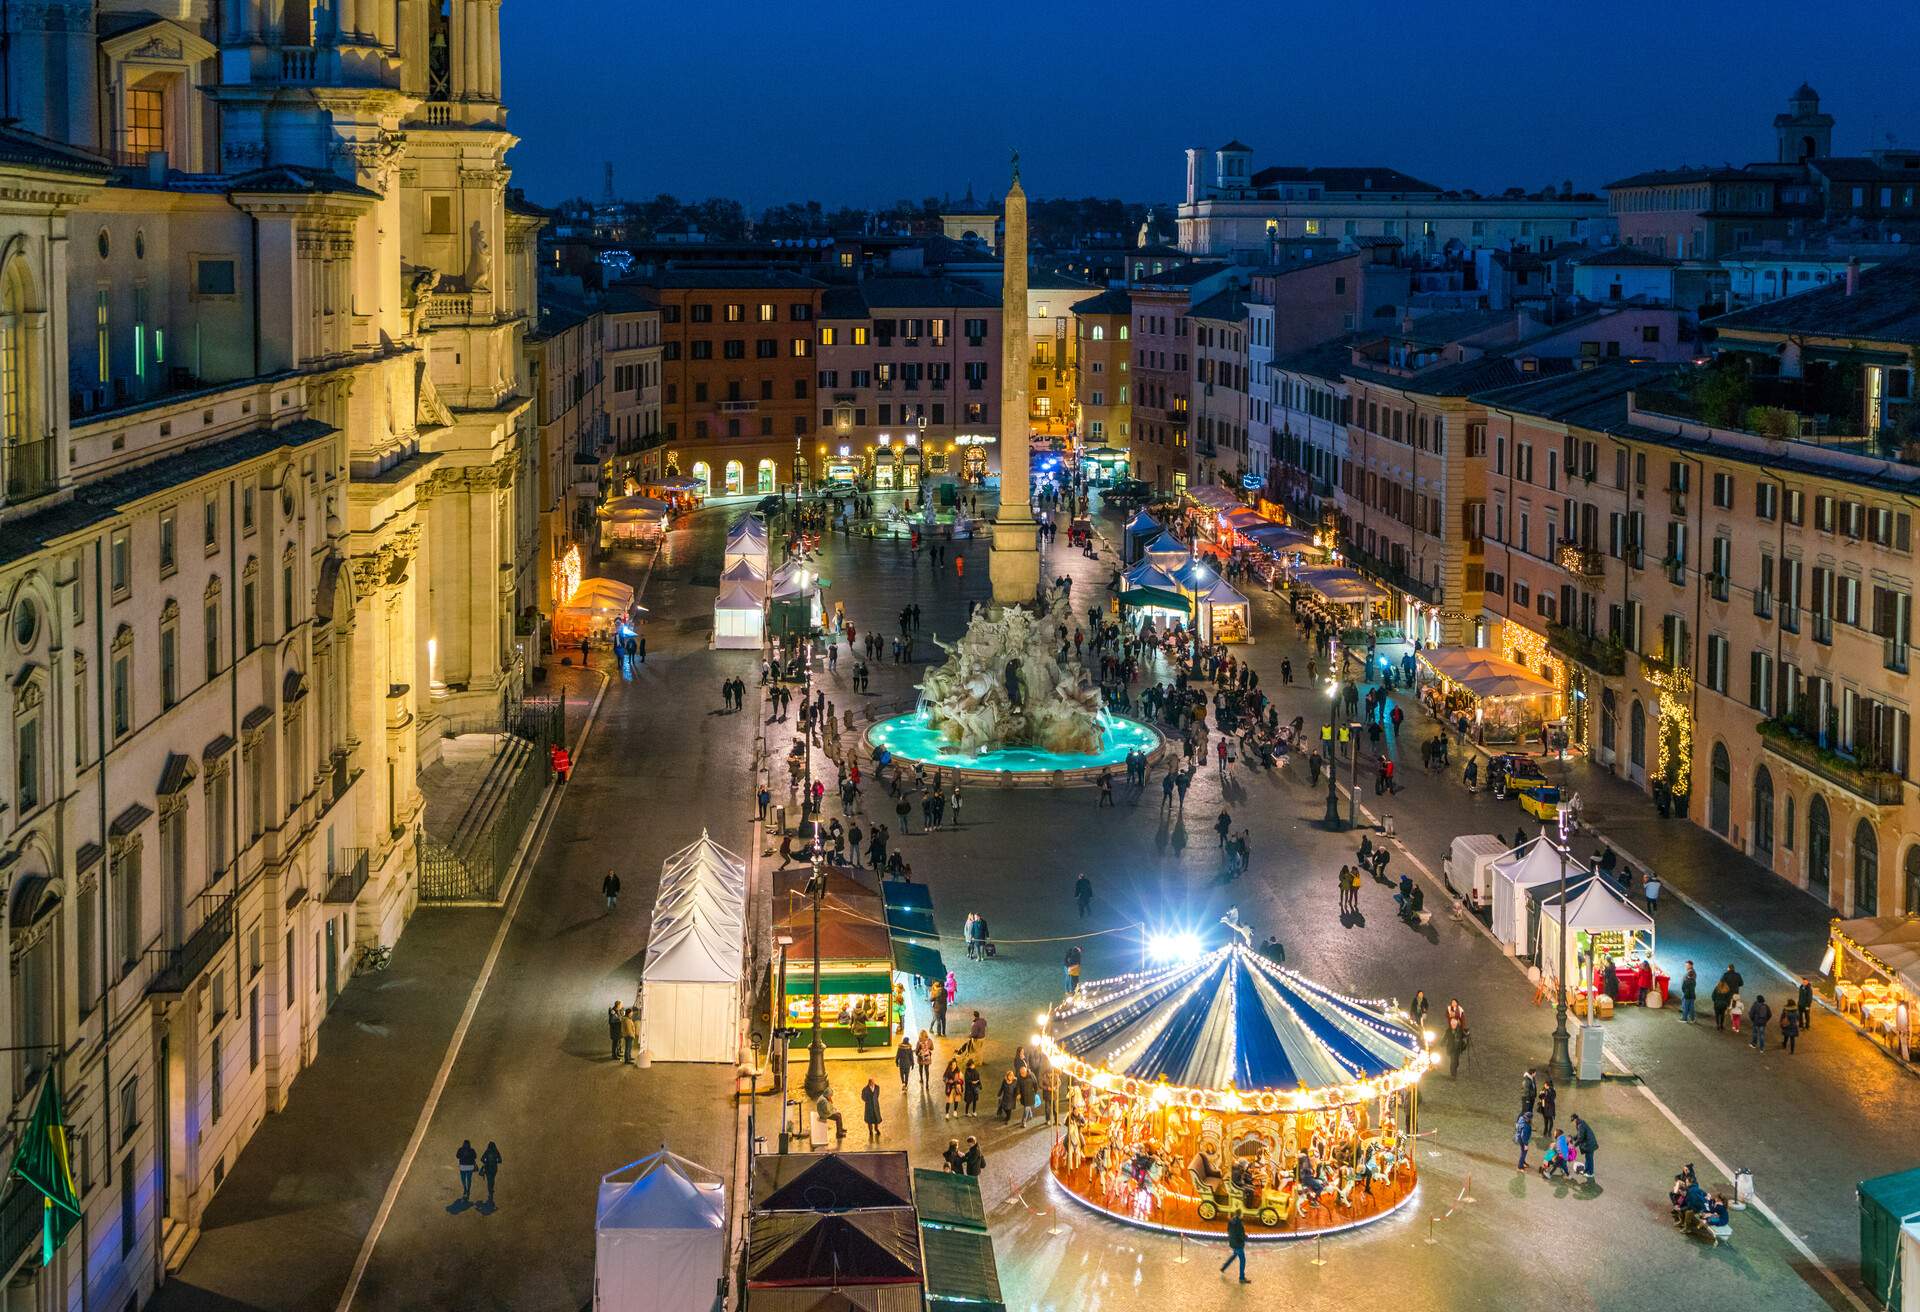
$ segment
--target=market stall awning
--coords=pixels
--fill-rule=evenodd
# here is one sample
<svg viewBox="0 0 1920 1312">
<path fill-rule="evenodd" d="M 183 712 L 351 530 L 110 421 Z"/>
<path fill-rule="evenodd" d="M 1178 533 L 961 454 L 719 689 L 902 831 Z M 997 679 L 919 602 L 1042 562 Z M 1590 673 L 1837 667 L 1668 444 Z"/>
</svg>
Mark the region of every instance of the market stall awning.
<svg viewBox="0 0 1920 1312">
<path fill-rule="evenodd" d="M 1269 523 L 1242 531 L 1244 535 L 1263 549 L 1276 552 L 1311 548 L 1313 544 L 1311 536 L 1289 526 Z"/>
<path fill-rule="evenodd" d="M 932 905 L 931 892 L 928 885 L 905 879 L 890 879 L 883 881 L 881 890 L 884 905 L 889 908 L 915 908 L 930 911 Z"/>
<path fill-rule="evenodd" d="M 730 581 L 723 584 L 716 596 L 715 610 L 759 612 L 763 607 L 762 600 L 753 584 L 739 581 Z"/>
<path fill-rule="evenodd" d="M 1229 510 L 1241 507 L 1243 503 L 1224 487 L 1209 484 L 1197 487 L 1189 488 L 1187 494 L 1190 499 L 1199 504 L 1217 510 Z"/>
<path fill-rule="evenodd" d="M 919 1284 L 922 1274 L 915 1216 L 910 1206 L 841 1213 L 791 1211 L 763 1212 L 752 1218 L 748 1248 L 747 1277 L 750 1288 L 827 1285 Z"/>
<path fill-rule="evenodd" d="M 1141 508 L 1125 526 L 1124 531 L 1128 536 L 1138 536 L 1150 534 L 1157 534 L 1163 531 L 1161 523 L 1145 510 Z"/>
<path fill-rule="evenodd" d="M 687 476 L 670 476 L 648 484 L 670 491 L 691 491 L 698 490 L 702 485 L 699 481 Z"/>
<path fill-rule="evenodd" d="M 1249 600 L 1223 579 L 1216 579 L 1213 585 L 1199 597 L 1203 603 L 1214 606 L 1246 606 Z"/>
<path fill-rule="evenodd" d="M 619 615 L 627 613 L 634 605 L 635 591 L 628 585 L 612 579 L 596 577 L 582 580 L 562 608 L 571 611 L 602 615 Z"/>
<path fill-rule="evenodd" d="M 1150 560 L 1142 559 L 1123 573 L 1124 581 L 1135 586 L 1158 587 L 1173 589 L 1178 586 L 1170 575 Z"/>
<path fill-rule="evenodd" d="M 986 1232 L 921 1221 L 920 1234 L 925 1266 L 925 1290 L 927 1307 L 934 1312 L 960 1308 L 990 1312 L 1004 1307 L 992 1240 Z"/>
<path fill-rule="evenodd" d="M 969 1228 L 984 1232 L 988 1229 L 977 1178 L 926 1168 L 915 1168 L 912 1173 L 915 1202 L 922 1223 Z"/>
<path fill-rule="evenodd" d="M 910 1173 L 905 1152 L 860 1152 L 856 1153 L 796 1154 L 759 1154 L 754 1159 L 750 1201 L 755 1211 L 849 1211 L 912 1206 L 909 1178 L 917 1178 L 919 1172 Z M 823 1206 L 824 1199 L 831 1199 L 831 1206 Z"/>
<path fill-rule="evenodd" d="M 1224 516 L 1225 522 L 1236 531 L 1242 532 L 1271 522 L 1248 507 L 1240 506 L 1226 512 Z"/>
<path fill-rule="evenodd" d="M 1152 587 L 1137 587 L 1122 592 L 1118 599 L 1122 607 L 1141 608 L 1154 608 L 1175 611 L 1185 615 L 1191 615 L 1192 609 L 1188 599 L 1176 591 Z"/>
<path fill-rule="evenodd" d="M 886 920 L 889 927 L 896 935 L 918 935 L 930 938 L 937 938 L 938 934 L 930 909 L 921 907 L 904 907 L 888 906 L 886 910 Z"/>
<path fill-rule="evenodd" d="M 601 518 L 617 522 L 636 522 L 663 521 L 668 517 L 670 508 L 662 501 L 641 495 L 631 495 L 612 500 L 597 511 Z"/>
<path fill-rule="evenodd" d="M 822 993 L 879 995 L 890 993 L 892 988 L 890 973 L 878 970 L 859 970 L 844 972 L 829 969 L 829 962 L 823 959 L 821 985 Z M 785 991 L 788 996 L 810 995 L 812 991 L 812 975 L 810 959 L 797 959 L 790 948 Z"/>
<path fill-rule="evenodd" d="M 1050 1013 L 1044 1043 L 1065 1057 L 1127 1079 L 1192 1089 L 1295 1092 L 1334 1089 L 1424 1066 L 1422 1037 L 1386 1003 L 1344 997 L 1270 962 L 1238 940 L 1188 963 L 1086 984 Z"/>
<path fill-rule="evenodd" d="M 939 950 L 914 940 L 896 937 L 893 942 L 893 961 L 896 970 L 931 981 L 944 979 L 947 971 Z"/>
<path fill-rule="evenodd" d="M 1588 876 L 1577 885 L 1569 884 L 1566 921 L 1569 931 L 1587 931 L 1652 932 L 1655 922 L 1645 911 L 1629 902 L 1625 895 L 1603 878 Z M 1541 885 L 1530 895 L 1540 902 L 1543 922 L 1549 920 L 1558 926 L 1560 900 L 1558 887 Z"/>
<path fill-rule="evenodd" d="M 1428 648 L 1421 653 L 1420 660 L 1436 674 L 1459 685 L 1475 696 L 1484 699 L 1494 699 L 1548 695 L 1557 691 L 1554 684 L 1522 666 L 1480 648 Z"/>
<path fill-rule="evenodd" d="M 1169 532 L 1162 531 L 1161 535 L 1141 548 L 1146 554 L 1158 556 L 1187 556 L 1190 552 L 1189 546 Z"/>
<path fill-rule="evenodd" d="M 1376 586 L 1352 570 L 1336 566 L 1306 566 L 1295 571 L 1291 580 L 1296 584 L 1307 588 L 1331 602 L 1346 604 L 1371 602 L 1384 599 L 1384 593 Z"/>
</svg>

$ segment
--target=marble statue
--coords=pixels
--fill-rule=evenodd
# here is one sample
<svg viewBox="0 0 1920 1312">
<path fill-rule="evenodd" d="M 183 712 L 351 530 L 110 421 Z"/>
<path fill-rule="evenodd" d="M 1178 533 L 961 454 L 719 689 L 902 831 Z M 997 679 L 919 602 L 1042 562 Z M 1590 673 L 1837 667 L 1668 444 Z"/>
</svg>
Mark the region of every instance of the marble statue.
<svg viewBox="0 0 1920 1312">
<path fill-rule="evenodd" d="M 927 720 L 949 746 L 971 753 L 1016 745 L 1067 754 L 1097 751 L 1102 739 L 1099 692 L 1065 639 L 1074 623 L 1065 596 L 1057 594 L 1048 608 L 1038 611 L 1023 607 L 983 607 L 977 610 L 966 632 L 954 644 L 939 643 L 948 657 L 921 685 Z"/>
</svg>

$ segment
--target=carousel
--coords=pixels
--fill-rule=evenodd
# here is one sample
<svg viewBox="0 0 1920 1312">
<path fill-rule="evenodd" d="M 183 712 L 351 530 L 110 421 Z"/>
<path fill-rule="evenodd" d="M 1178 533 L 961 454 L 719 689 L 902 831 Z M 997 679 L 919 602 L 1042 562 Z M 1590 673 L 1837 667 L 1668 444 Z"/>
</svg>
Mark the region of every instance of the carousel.
<svg viewBox="0 0 1920 1312">
<path fill-rule="evenodd" d="M 1128 1223 L 1197 1235 L 1222 1235 L 1232 1214 L 1243 1216 L 1250 1238 L 1295 1238 L 1348 1229 L 1380 1219 L 1411 1201 L 1418 1181 L 1412 1142 L 1418 1081 L 1433 1059 L 1422 1035 L 1395 1003 L 1347 998 L 1265 959 L 1251 948 L 1245 928 L 1230 920 L 1234 940 L 1194 960 L 1088 984 L 1039 1019 L 1044 1027 L 1034 1040 L 1068 1085 L 1067 1117 L 1050 1159 L 1054 1180 L 1081 1204 Z"/>
</svg>

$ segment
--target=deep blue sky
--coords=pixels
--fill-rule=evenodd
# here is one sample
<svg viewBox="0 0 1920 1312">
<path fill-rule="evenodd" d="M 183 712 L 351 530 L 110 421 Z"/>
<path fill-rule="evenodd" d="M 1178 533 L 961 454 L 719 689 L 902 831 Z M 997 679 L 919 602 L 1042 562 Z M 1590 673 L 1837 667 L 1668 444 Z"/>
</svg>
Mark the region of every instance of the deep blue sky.
<svg viewBox="0 0 1920 1312">
<path fill-rule="evenodd" d="M 1584 190 L 1643 167 L 1770 158 L 1773 116 L 1804 77 L 1838 120 L 1836 153 L 1858 153 L 1891 135 L 1920 147 L 1920 104 L 1910 78 L 1920 39 L 1920 7 L 1839 1 L 1657 7 L 1464 0 L 1442 7 L 1364 0 L 1314 7 L 1270 0 L 1218 0 L 1194 6 L 1136 0 L 955 4 L 849 2 L 513 0 L 503 6 L 504 88 L 521 145 L 510 158 L 518 182 L 539 202 L 602 192 L 602 161 L 612 159 L 622 195 L 734 196 L 753 208 L 791 199 L 856 204 L 1003 186 L 1009 146 L 1018 145 L 1029 190 L 1038 195 L 1177 200 L 1184 146 L 1240 138 L 1255 147 L 1256 163 L 1388 164 L 1441 185 L 1533 189 L 1568 178 Z"/>
</svg>

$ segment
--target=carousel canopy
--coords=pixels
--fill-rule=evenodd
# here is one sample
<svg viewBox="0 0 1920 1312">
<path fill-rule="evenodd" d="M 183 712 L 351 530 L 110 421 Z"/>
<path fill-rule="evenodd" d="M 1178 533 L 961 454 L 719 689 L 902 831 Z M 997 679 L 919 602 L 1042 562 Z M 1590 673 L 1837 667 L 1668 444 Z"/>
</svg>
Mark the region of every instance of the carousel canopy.
<svg viewBox="0 0 1920 1312">
<path fill-rule="evenodd" d="M 1500 657 L 1485 649 L 1429 648 L 1422 653 L 1421 659 L 1438 674 L 1459 684 L 1469 692 L 1483 699 L 1496 699 L 1548 695 L 1557 691 L 1552 683 L 1520 665 Z"/>
<path fill-rule="evenodd" d="M 1162 1081 L 1179 1089 L 1257 1094 L 1263 1090 L 1298 1096 L 1326 1095 L 1329 1104 L 1345 1101 L 1338 1094 L 1361 1082 L 1384 1080 L 1425 1069 L 1422 1037 L 1383 1002 L 1360 1001 L 1337 994 L 1266 960 L 1238 940 L 1188 963 L 1088 984 L 1052 1011 L 1044 1045 L 1080 1068 L 1073 1073 L 1098 1082 L 1101 1075 L 1153 1085 Z"/>
</svg>

